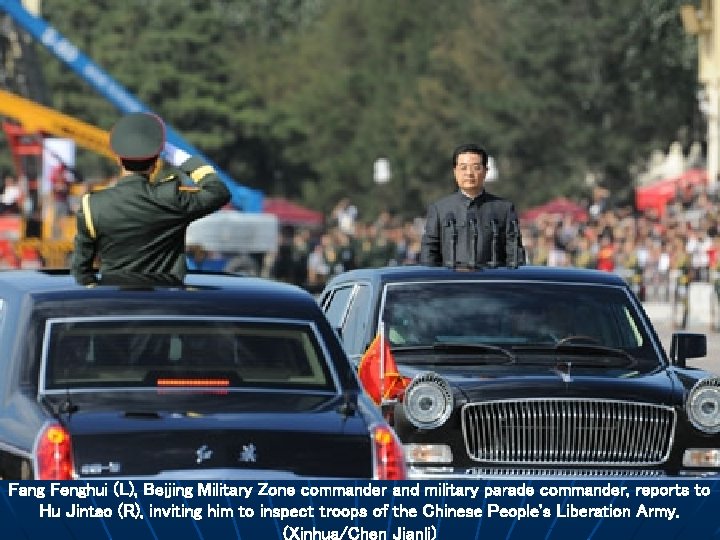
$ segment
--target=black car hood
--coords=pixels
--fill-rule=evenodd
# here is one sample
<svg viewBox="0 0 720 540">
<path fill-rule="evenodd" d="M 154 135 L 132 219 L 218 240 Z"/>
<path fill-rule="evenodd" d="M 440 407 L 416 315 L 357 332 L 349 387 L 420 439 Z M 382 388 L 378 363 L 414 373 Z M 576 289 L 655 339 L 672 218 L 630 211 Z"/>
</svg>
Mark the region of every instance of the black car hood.
<svg viewBox="0 0 720 540">
<path fill-rule="evenodd" d="M 344 399 L 336 396 L 242 392 L 218 396 L 183 394 L 160 396 L 153 394 L 107 393 L 102 396 L 87 394 L 73 395 L 71 401 L 72 413 L 60 415 L 71 435 L 76 472 L 80 477 L 102 477 L 106 476 L 145 477 L 167 474 L 192 477 L 203 476 L 202 470 L 235 470 L 264 477 L 268 471 L 278 471 L 296 476 L 369 477 L 373 474 L 368 423 L 358 414 L 342 414 Z"/>
<path fill-rule="evenodd" d="M 555 365 L 549 364 L 524 364 L 453 366 L 449 367 L 434 365 L 399 365 L 399 370 L 403 375 L 411 377 L 425 372 L 432 371 L 443 377 L 469 401 L 528 398 L 584 398 L 611 399 L 648 402 L 676 405 L 682 403 L 683 391 L 672 371 L 660 368 L 656 370 L 642 372 L 625 368 L 594 368 L 570 366 L 560 363 Z"/>
</svg>

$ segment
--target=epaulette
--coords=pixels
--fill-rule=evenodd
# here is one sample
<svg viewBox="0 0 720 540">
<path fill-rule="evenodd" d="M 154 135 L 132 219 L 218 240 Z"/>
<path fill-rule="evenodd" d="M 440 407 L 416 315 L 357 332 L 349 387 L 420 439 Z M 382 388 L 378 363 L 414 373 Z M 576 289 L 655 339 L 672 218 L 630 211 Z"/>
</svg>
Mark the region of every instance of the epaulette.
<svg viewBox="0 0 720 540">
<path fill-rule="evenodd" d="M 198 192 L 202 190 L 200 188 L 195 186 L 181 185 L 178 189 L 179 191 L 192 192 Z"/>
<path fill-rule="evenodd" d="M 162 183 L 174 180 L 179 180 L 179 176 L 177 174 L 173 173 L 169 175 L 159 180 L 158 179 L 158 183 Z"/>
</svg>

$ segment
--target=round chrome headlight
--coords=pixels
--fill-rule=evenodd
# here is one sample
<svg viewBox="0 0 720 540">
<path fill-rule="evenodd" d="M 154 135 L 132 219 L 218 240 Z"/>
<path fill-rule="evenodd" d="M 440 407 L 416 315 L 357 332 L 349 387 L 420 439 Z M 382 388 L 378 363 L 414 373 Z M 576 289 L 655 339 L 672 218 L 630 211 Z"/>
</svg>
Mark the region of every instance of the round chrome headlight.
<svg viewBox="0 0 720 540">
<path fill-rule="evenodd" d="M 693 387 L 688 396 L 686 404 L 686 408 L 689 420 L 696 428 L 706 433 L 716 433 L 720 432 L 720 378 L 716 377 L 712 377 L 700 381 Z"/>
<path fill-rule="evenodd" d="M 412 424 L 421 429 L 430 429 L 438 427 L 446 422 L 453 410 L 453 394 L 447 381 L 435 373 L 428 373 L 416 376 L 404 392 L 403 403 L 405 415 Z"/>
</svg>

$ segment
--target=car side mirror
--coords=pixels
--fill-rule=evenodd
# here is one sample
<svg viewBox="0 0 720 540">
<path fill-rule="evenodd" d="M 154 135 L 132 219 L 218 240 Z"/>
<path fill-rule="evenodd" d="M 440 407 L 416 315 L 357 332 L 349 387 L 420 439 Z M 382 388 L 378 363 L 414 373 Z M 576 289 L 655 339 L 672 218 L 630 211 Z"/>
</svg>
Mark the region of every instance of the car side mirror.
<svg viewBox="0 0 720 540">
<path fill-rule="evenodd" d="M 672 364 L 679 367 L 686 367 L 686 360 L 690 358 L 699 358 L 707 356 L 707 337 L 705 334 L 678 332 L 672 335 L 670 354 L 670 359 Z"/>
</svg>

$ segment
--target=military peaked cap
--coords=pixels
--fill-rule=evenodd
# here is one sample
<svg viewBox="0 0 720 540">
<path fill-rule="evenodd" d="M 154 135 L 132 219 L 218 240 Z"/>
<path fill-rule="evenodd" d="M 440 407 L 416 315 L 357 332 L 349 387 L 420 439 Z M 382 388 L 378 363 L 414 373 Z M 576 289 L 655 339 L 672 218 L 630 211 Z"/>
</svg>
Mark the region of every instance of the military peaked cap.
<svg viewBox="0 0 720 540">
<path fill-rule="evenodd" d="M 165 125 L 159 117 L 151 113 L 138 112 L 129 114 L 123 117 L 114 125 L 110 137 L 110 144 L 112 149 L 122 160 L 145 160 L 157 157 L 163 149 L 165 141 Z"/>
</svg>

